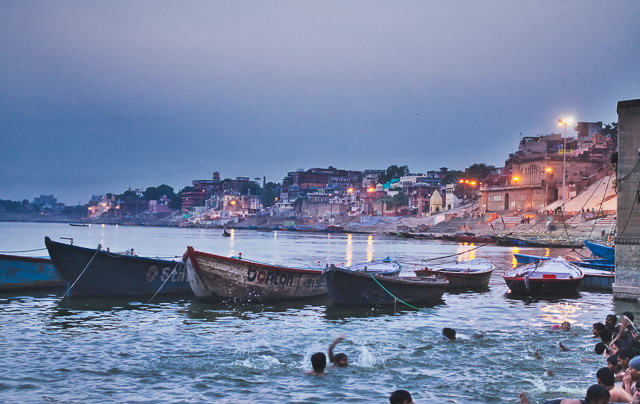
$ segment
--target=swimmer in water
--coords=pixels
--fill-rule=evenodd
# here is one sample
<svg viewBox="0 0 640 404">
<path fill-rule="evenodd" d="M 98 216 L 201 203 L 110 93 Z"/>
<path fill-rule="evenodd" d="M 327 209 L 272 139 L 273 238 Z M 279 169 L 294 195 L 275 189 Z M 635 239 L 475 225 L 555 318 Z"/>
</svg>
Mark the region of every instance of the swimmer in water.
<svg viewBox="0 0 640 404">
<path fill-rule="evenodd" d="M 348 367 L 348 359 L 347 355 L 343 353 L 339 353 L 334 356 L 333 351 L 334 347 L 341 341 L 345 339 L 345 334 L 340 334 L 333 342 L 329 347 L 329 360 L 334 366 L 339 367 Z"/>
</svg>

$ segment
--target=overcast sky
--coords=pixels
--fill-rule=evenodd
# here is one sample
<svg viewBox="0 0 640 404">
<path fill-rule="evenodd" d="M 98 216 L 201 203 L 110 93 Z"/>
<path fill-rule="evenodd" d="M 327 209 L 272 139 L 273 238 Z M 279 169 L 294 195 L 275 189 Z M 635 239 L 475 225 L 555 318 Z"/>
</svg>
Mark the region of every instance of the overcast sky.
<svg viewBox="0 0 640 404">
<path fill-rule="evenodd" d="M 569 115 L 580 121 L 617 122 L 616 101 L 640 98 L 640 4 L 637 0 L 603 1 L 188 1 L 42 1 L 4 0 L 0 2 L 0 199 L 23 200 L 50 193 L 66 204 L 86 203 L 92 195 L 167 184 L 179 190 L 195 179 L 210 179 L 214 170 L 224 177 L 265 177 L 277 183 L 291 170 L 332 166 L 345 169 L 383 169 L 392 164 L 407 165 L 413 173 L 445 167 L 458 170 L 479 162 L 501 166 L 523 136 L 560 132 L 556 119 Z"/>
</svg>

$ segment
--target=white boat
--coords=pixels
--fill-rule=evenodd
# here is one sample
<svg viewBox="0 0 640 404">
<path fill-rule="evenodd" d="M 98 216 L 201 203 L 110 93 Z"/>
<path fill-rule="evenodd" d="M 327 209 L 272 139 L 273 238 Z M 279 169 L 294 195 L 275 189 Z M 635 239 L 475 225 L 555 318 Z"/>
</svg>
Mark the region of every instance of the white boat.
<svg viewBox="0 0 640 404">
<path fill-rule="evenodd" d="M 371 273 L 371 274 L 392 275 L 396 275 L 400 273 L 403 267 L 396 261 L 392 260 L 388 257 L 387 258 L 380 260 L 367 261 L 365 262 L 353 265 L 345 269 L 353 271 Z"/>
</svg>

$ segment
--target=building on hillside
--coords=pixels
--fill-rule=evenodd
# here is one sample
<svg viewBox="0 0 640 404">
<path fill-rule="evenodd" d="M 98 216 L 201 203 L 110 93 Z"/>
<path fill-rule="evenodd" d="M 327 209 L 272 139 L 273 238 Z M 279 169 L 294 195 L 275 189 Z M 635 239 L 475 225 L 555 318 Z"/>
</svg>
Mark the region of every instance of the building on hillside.
<svg viewBox="0 0 640 404">
<path fill-rule="evenodd" d="M 443 211 L 443 201 L 442 197 L 438 191 L 435 191 L 432 195 L 430 199 L 430 214 L 435 214 L 439 213 Z"/>
<path fill-rule="evenodd" d="M 565 183 L 565 200 L 569 200 L 595 181 L 607 174 L 610 156 L 613 151 L 611 140 L 598 134 L 590 134 L 590 140 L 583 143 L 587 147 L 581 147 L 579 139 L 567 137 L 566 142 L 567 149 L 563 150 L 565 139 L 559 134 L 522 138 L 518 151 L 510 155 L 500 172 L 490 175 L 480 188 L 481 198 L 481 209 L 488 211 L 535 211 L 543 209 L 550 203 L 561 198 L 563 194 L 563 166 L 566 170 Z"/>
<path fill-rule="evenodd" d="M 460 200 L 455 194 L 456 184 L 447 184 L 445 192 L 445 200 L 443 208 L 444 211 L 448 211 L 454 209 L 460 205 Z"/>
</svg>

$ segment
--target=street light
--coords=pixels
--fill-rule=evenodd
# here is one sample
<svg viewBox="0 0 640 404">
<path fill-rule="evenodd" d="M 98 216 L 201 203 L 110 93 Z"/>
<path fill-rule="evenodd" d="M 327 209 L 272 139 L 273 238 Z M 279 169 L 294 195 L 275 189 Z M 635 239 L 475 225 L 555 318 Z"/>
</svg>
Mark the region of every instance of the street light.
<svg viewBox="0 0 640 404">
<path fill-rule="evenodd" d="M 564 126 L 564 133 L 563 156 L 563 182 L 562 205 L 562 211 L 564 216 L 565 208 L 565 190 L 566 168 L 566 138 L 567 140 L 566 133 L 567 125 L 574 122 L 572 118 L 566 118 L 562 119 L 558 119 L 559 126 Z"/>
<path fill-rule="evenodd" d="M 548 174 L 549 174 L 553 171 L 551 167 L 547 167 L 545 170 L 545 199 L 544 206 L 547 206 L 548 204 Z"/>
</svg>

